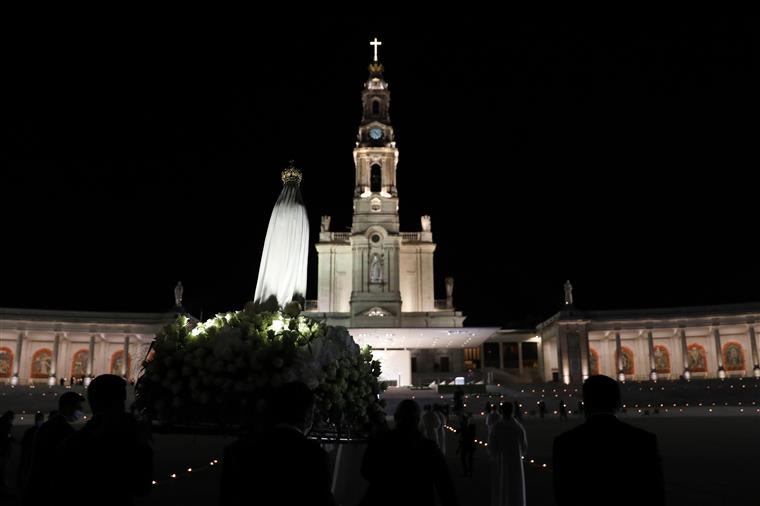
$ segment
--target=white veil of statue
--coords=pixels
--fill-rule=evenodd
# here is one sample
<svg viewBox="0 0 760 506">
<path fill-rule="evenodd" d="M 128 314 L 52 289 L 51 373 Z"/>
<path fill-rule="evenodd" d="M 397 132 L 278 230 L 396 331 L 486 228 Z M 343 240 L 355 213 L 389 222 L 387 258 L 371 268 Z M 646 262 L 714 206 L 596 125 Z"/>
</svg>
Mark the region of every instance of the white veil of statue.
<svg viewBox="0 0 760 506">
<path fill-rule="evenodd" d="M 307 213 L 301 197 L 299 186 L 302 178 L 301 172 L 293 166 L 292 160 L 291 165 L 282 171 L 283 187 L 272 212 L 268 227 L 261 260 L 254 300 L 256 302 L 263 303 L 269 301 L 272 296 L 276 297 L 278 304 L 283 307 L 297 296 L 302 299 L 306 293 L 309 229 Z"/>
</svg>

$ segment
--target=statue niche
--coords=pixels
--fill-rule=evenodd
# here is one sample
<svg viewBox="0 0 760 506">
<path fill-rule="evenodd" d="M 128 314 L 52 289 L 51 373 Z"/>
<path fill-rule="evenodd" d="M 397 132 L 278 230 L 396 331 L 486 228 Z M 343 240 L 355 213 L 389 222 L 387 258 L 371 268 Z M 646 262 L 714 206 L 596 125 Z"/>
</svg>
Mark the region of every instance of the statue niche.
<svg viewBox="0 0 760 506">
<path fill-rule="evenodd" d="M 383 283 L 383 262 L 382 255 L 377 253 L 373 253 L 371 258 L 370 265 L 370 283 Z"/>
</svg>

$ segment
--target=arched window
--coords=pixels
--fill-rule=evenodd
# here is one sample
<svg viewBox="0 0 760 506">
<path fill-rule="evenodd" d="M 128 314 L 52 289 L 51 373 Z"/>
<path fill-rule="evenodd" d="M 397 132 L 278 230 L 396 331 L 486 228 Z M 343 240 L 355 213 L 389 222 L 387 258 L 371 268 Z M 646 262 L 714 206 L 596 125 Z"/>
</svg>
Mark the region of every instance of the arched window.
<svg viewBox="0 0 760 506">
<path fill-rule="evenodd" d="M 379 100 L 373 100 L 372 103 L 372 113 L 373 115 L 377 115 L 380 114 L 380 104 Z"/>
<path fill-rule="evenodd" d="M 635 374 L 634 359 L 634 354 L 632 350 L 627 347 L 621 347 L 620 360 L 620 364 L 622 371 L 625 375 L 631 375 Z"/>
<path fill-rule="evenodd" d="M 687 346 L 687 352 L 688 368 L 690 372 L 707 372 L 707 361 L 705 348 L 699 344 L 694 343 Z"/>
<path fill-rule="evenodd" d="M 656 345 L 653 350 L 654 354 L 654 358 L 655 370 L 658 374 L 670 374 L 671 370 L 669 350 L 664 346 L 660 345 Z"/>
<path fill-rule="evenodd" d="M 52 350 L 45 348 L 37 350 L 33 355 L 32 360 L 32 367 L 31 378 L 41 379 L 42 378 L 49 378 L 52 368 L 52 356 L 53 358 Z"/>
<path fill-rule="evenodd" d="M 370 190 L 373 192 L 380 192 L 382 184 L 382 177 L 381 168 L 379 164 L 375 164 L 371 166 L 370 183 Z"/>
<path fill-rule="evenodd" d="M 84 378 L 87 374 L 87 366 L 89 358 L 89 352 L 86 348 L 78 351 L 73 355 L 71 371 L 71 376 L 77 378 Z"/>
<path fill-rule="evenodd" d="M 12 376 L 13 364 L 13 351 L 9 348 L 3 346 L 0 350 L 0 378 L 9 378 Z"/>
<path fill-rule="evenodd" d="M 733 341 L 724 344 L 722 349 L 724 369 L 727 371 L 744 371 L 745 367 L 744 350 L 740 343 Z"/>
<path fill-rule="evenodd" d="M 124 355 L 123 349 L 113 353 L 111 358 L 110 369 L 111 374 L 121 376 L 123 375 Z M 127 377 L 131 376 L 130 375 L 131 367 L 131 355 L 129 355 L 127 361 Z"/>
<path fill-rule="evenodd" d="M 599 354 L 594 348 L 589 348 L 589 375 L 600 375 L 599 364 Z"/>
</svg>

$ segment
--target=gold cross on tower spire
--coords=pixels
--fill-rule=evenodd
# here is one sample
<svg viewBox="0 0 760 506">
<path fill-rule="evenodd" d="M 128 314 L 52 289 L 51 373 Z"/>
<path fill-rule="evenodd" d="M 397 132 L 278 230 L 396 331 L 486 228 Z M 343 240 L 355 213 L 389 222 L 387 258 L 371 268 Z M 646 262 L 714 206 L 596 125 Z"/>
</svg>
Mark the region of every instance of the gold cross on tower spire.
<svg viewBox="0 0 760 506">
<path fill-rule="evenodd" d="M 374 50 L 374 59 L 373 61 L 377 62 L 378 60 L 378 46 L 382 45 L 382 42 L 378 41 L 377 37 L 375 37 L 373 41 L 370 42 L 370 45 L 373 46 Z"/>
</svg>

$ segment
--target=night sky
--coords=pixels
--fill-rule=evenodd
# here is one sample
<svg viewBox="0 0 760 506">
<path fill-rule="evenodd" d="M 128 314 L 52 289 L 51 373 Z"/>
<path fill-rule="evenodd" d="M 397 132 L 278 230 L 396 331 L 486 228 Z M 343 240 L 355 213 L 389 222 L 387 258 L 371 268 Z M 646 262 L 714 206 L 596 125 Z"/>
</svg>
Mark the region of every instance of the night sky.
<svg viewBox="0 0 760 506">
<path fill-rule="evenodd" d="M 354 178 L 352 151 L 361 115 L 360 98 L 375 35 L 384 42 L 379 53 L 391 91 L 391 116 L 400 153 L 398 180 L 402 231 L 419 231 L 419 215 L 430 214 L 437 248 L 435 260 L 437 298 L 444 298 L 443 277 L 455 277 L 455 303 L 473 325 L 532 326 L 562 306 L 564 279 L 573 281 L 577 305 L 588 310 L 731 303 L 760 300 L 759 189 L 756 179 L 760 74 L 756 19 L 622 21 L 611 18 L 605 25 L 517 18 L 484 20 L 453 17 L 437 19 L 351 18 L 217 21 L 127 26 L 69 24 L 17 26 L 18 33 L 5 48 L 2 169 L 0 177 L 1 258 L 0 307 L 153 312 L 171 309 L 175 282 L 184 282 L 186 307 L 197 316 L 240 307 L 252 297 L 269 216 L 281 186 L 278 174 L 291 158 L 304 173 L 302 191 L 316 241 L 320 214 L 332 214 L 332 231 L 350 227 Z M 311 246 L 308 298 L 316 298 L 316 254 Z"/>
</svg>

